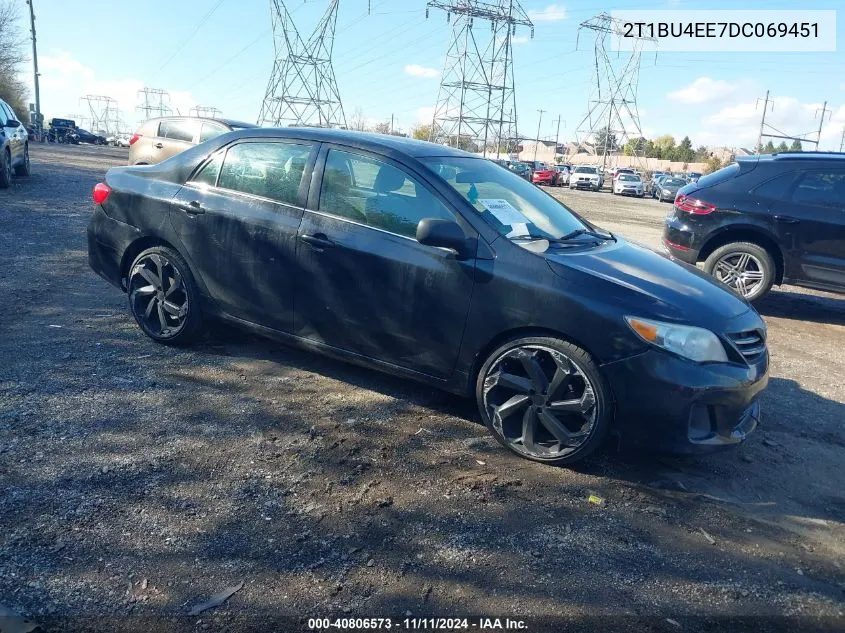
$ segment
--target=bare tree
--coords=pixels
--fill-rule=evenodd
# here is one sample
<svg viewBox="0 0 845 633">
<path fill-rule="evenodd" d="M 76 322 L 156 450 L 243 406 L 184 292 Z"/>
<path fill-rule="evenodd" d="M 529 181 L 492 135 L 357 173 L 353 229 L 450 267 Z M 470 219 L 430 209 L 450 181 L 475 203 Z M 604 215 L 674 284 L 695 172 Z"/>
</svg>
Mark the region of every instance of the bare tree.
<svg viewBox="0 0 845 633">
<path fill-rule="evenodd" d="M 26 99 L 27 94 L 26 85 L 17 78 L 23 64 L 27 59 L 25 52 L 26 37 L 21 35 L 22 30 L 19 25 L 19 16 L 17 8 L 12 0 L 0 0 L 0 98 L 9 103 L 19 118 L 27 113 Z"/>
<path fill-rule="evenodd" d="M 349 129 L 357 131 L 364 131 L 366 124 L 366 119 L 364 115 L 363 111 L 361 107 L 356 107 L 349 121 Z"/>
<path fill-rule="evenodd" d="M 390 134 L 391 130 L 391 126 L 389 121 L 386 121 L 377 123 L 373 126 L 373 132 L 381 134 Z"/>
</svg>

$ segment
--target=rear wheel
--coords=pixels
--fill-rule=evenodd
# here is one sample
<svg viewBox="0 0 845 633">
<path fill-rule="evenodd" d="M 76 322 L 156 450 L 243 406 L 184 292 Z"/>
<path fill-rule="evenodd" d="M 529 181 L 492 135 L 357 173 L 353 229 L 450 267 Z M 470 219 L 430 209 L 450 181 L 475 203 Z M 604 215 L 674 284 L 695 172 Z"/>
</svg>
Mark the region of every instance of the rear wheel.
<svg viewBox="0 0 845 633">
<path fill-rule="evenodd" d="M 586 457 L 599 446 L 607 431 L 612 414 L 612 403 L 609 392 L 596 364 L 584 350 L 561 339 L 549 337 L 524 337 L 506 343 L 493 352 L 481 368 L 476 382 L 476 399 L 482 418 L 490 431 L 501 444 L 520 456 L 535 461 L 557 465 L 572 464 Z"/>
<path fill-rule="evenodd" d="M 706 260 L 704 266 L 705 271 L 721 282 L 732 288 L 748 301 L 754 301 L 760 299 L 768 293 L 774 282 L 776 271 L 775 263 L 767 250 L 757 244 L 748 242 L 738 242 L 725 245 L 715 250 Z"/>
<path fill-rule="evenodd" d="M 202 324 L 198 290 L 188 265 L 178 253 L 167 247 L 156 246 L 139 253 L 129 270 L 127 292 L 130 309 L 137 323 L 148 336 L 158 342 L 170 345 L 183 345 L 193 342 L 201 332 Z"/>
<path fill-rule="evenodd" d="M 0 152 L 0 189 L 8 188 L 11 184 L 12 178 L 11 155 L 8 149 L 4 151 Z"/>
</svg>

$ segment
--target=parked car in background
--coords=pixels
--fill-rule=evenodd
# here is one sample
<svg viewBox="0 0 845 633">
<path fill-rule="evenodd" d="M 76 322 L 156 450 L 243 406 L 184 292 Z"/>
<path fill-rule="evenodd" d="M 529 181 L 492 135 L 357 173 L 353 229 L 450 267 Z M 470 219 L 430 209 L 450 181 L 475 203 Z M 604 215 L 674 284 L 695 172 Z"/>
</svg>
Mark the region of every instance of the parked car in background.
<svg viewBox="0 0 845 633">
<path fill-rule="evenodd" d="M 541 163 L 541 166 L 533 171 L 531 181 L 535 184 L 544 184 L 549 186 L 553 186 L 557 184 L 558 176 L 558 172 L 552 167 Z"/>
<path fill-rule="evenodd" d="M 653 193 L 654 191 L 655 185 L 657 181 L 660 177 L 664 176 L 665 172 L 661 171 L 653 171 L 648 183 L 648 192 L 654 197 Z"/>
<path fill-rule="evenodd" d="M 11 184 L 13 176 L 26 177 L 30 175 L 31 171 L 29 152 L 29 139 L 26 129 L 9 104 L 0 99 L 0 189 L 8 188 Z"/>
<path fill-rule="evenodd" d="M 573 170 L 570 176 L 569 185 L 569 189 L 590 189 L 598 192 L 603 186 L 603 178 L 600 168 L 589 166 L 576 166 Z"/>
<path fill-rule="evenodd" d="M 559 186 L 568 186 L 570 178 L 571 171 L 571 167 L 568 165 L 556 165 L 555 169 L 558 173 L 557 182 L 555 183 Z"/>
<path fill-rule="evenodd" d="M 59 118 L 51 118 L 48 124 L 47 137 L 48 142 L 59 143 L 79 143 L 76 133 L 76 123 L 74 120 Z"/>
<path fill-rule="evenodd" d="M 516 174 L 522 178 L 530 182 L 532 179 L 533 170 L 531 168 L 528 164 L 520 162 L 512 162 L 509 168 L 512 172 Z"/>
<path fill-rule="evenodd" d="M 157 343 L 176 345 L 195 341 L 211 318 L 223 319 L 282 341 L 474 398 L 481 418 L 497 441 L 521 457 L 550 464 L 571 464 L 595 451 L 610 431 L 628 443 L 659 450 L 706 452 L 740 443 L 755 429 L 769 369 L 763 320 L 746 302 L 707 276 L 589 224 L 551 196 L 484 159 L 452 148 L 397 137 L 318 128 L 248 129 L 213 139 L 152 167 L 114 167 L 94 189 L 94 207 L 88 227 L 88 258 L 93 270 L 128 295 L 128 307 L 141 330 Z M 756 348 L 745 342 L 757 335 Z"/>
<path fill-rule="evenodd" d="M 633 195 L 639 197 L 644 197 L 644 186 L 641 177 L 635 174 L 621 173 L 612 184 L 612 193 L 615 195 Z"/>
<path fill-rule="evenodd" d="M 665 220 L 664 243 L 672 255 L 689 263 L 704 262 L 704 270 L 732 288 L 748 300 L 753 301 L 765 296 L 774 284 L 789 284 L 840 293 L 845 292 L 845 154 L 807 152 L 741 157 L 735 163 L 682 188 L 676 200 L 673 214 Z"/>
<path fill-rule="evenodd" d="M 185 150 L 192 146 L 206 141 L 231 131 L 258 127 L 252 124 L 225 119 L 216 119 L 196 117 L 165 117 L 147 120 L 129 140 L 130 146 L 129 165 L 155 164 Z"/>
<path fill-rule="evenodd" d="M 106 137 L 92 133 L 84 129 L 77 128 L 74 133 L 75 133 L 79 142 L 97 145 L 106 145 L 107 141 Z"/>
<path fill-rule="evenodd" d="M 696 183 L 701 178 L 702 174 L 703 173 L 697 172 L 688 172 L 686 176 L 688 182 L 692 183 Z"/>
<path fill-rule="evenodd" d="M 688 184 L 686 180 L 681 178 L 667 176 L 659 180 L 654 191 L 654 197 L 661 202 L 670 202 L 674 200 L 680 188 Z"/>
<path fill-rule="evenodd" d="M 621 174 L 635 174 L 635 170 L 632 168 L 615 168 L 612 173 L 612 182 L 614 182 L 618 179 Z"/>
</svg>

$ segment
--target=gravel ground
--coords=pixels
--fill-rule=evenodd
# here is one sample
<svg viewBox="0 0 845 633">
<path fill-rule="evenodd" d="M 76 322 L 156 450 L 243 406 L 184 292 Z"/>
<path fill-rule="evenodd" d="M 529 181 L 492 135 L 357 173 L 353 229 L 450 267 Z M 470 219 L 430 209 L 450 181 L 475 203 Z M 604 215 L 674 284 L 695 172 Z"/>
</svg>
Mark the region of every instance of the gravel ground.
<svg viewBox="0 0 845 633">
<path fill-rule="evenodd" d="M 760 306 L 771 332 L 772 380 L 763 402 L 764 426 L 742 448 L 705 459 L 682 459 L 619 452 L 612 445 L 578 469 L 553 468 L 522 461 L 499 447 L 478 422 L 471 403 L 431 389 L 311 355 L 217 326 L 205 342 L 187 351 L 158 346 L 142 334 L 128 314 L 124 296 L 88 270 L 85 235 L 92 187 L 108 167 L 126 162 L 126 150 L 41 145 L 32 151 L 33 176 L 0 193 L 0 294 L 0 604 L 52 630 L 128 630 L 131 622 L 180 623 L 180 630 L 248 630 L 251 616 L 420 616 L 469 614 L 522 617 L 654 616 L 670 630 L 698 630 L 709 616 L 769 615 L 771 630 L 793 627 L 780 616 L 824 616 L 814 625 L 832 629 L 842 626 L 845 607 L 845 385 L 845 299 L 788 288 L 775 292 Z M 588 218 L 629 238 L 657 248 L 667 204 L 594 193 L 550 190 Z M 190 618 L 189 611 L 210 597 L 245 583 L 225 604 Z"/>
</svg>

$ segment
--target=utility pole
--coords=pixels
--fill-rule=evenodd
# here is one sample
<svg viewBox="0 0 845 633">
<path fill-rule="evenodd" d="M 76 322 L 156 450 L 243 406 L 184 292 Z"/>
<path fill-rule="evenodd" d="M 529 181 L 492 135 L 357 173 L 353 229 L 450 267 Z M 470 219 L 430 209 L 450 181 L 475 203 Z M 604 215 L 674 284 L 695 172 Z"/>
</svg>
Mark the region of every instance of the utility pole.
<svg viewBox="0 0 845 633">
<path fill-rule="evenodd" d="M 391 137 L 393 135 L 394 131 L 394 114 L 391 114 L 390 133 Z"/>
<path fill-rule="evenodd" d="M 827 113 L 833 113 L 827 109 L 827 101 L 825 101 L 821 110 L 820 122 L 817 134 L 816 149 L 818 151 L 820 143 L 823 124 Z M 820 112 L 817 109 L 816 113 Z"/>
<path fill-rule="evenodd" d="M 765 97 L 763 110 L 758 138 L 758 141 L 756 149 L 756 153 L 759 154 L 761 153 L 762 145 L 762 139 L 764 130 L 766 113 L 768 109 L 768 105 L 771 101 L 772 105 L 772 112 L 773 110 L 774 102 L 769 100 L 769 92 L 768 89 Z M 759 104 L 760 98 L 757 99 L 757 104 Z"/>
<path fill-rule="evenodd" d="M 39 77 L 37 53 L 37 43 L 34 11 L 33 0 L 26 0 L 29 6 L 31 26 L 31 33 L 33 56 L 34 87 L 35 97 L 35 126 L 40 138 L 43 132 L 43 120 L 40 107 L 40 96 Z"/>
<path fill-rule="evenodd" d="M 556 140 L 555 139 L 554 158 L 556 162 L 557 155 L 557 151 L 559 143 L 559 138 L 561 119 L 561 115 L 559 115 L 557 123 Z"/>
<path fill-rule="evenodd" d="M 839 152 L 842 153 L 844 148 L 845 150 L 845 127 L 843 127 L 842 135 L 840 143 Z"/>
<path fill-rule="evenodd" d="M 546 111 L 541 109 L 537 111 L 540 113 L 540 116 L 538 124 L 537 137 L 535 142 L 534 161 L 535 163 L 537 159 L 537 154 L 539 143 L 540 133 L 543 115 Z"/>
</svg>

